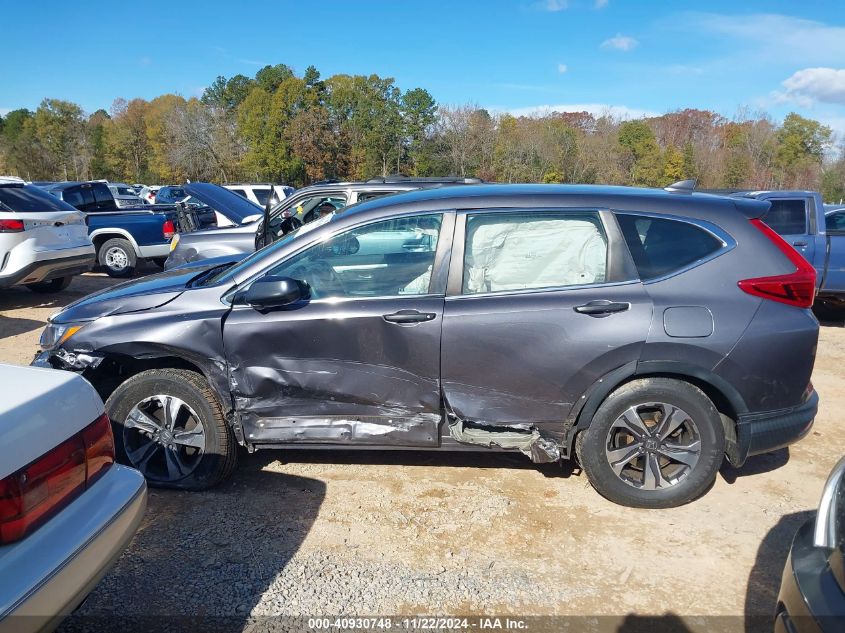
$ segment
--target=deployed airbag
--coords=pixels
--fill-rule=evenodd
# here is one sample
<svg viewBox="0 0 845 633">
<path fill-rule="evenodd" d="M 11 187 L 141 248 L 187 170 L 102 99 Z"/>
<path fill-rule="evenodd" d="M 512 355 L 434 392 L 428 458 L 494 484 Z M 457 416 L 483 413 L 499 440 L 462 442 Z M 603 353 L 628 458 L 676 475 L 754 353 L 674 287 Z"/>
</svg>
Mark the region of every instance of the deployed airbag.
<svg viewBox="0 0 845 633">
<path fill-rule="evenodd" d="M 586 215 L 550 217 L 532 217 L 497 214 L 471 218 L 468 227 L 463 286 L 465 294 L 600 283 L 605 281 L 607 252 L 607 244 L 597 219 Z"/>
</svg>

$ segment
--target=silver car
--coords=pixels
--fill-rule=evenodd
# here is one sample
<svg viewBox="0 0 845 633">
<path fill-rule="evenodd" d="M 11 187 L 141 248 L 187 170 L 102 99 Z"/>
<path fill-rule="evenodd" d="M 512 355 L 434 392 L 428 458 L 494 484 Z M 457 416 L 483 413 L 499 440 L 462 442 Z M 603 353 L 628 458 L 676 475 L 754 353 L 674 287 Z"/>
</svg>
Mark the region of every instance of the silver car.
<svg viewBox="0 0 845 633">
<path fill-rule="evenodd" d="M 0 633 L 52 630 L 81 603 L 125 549 L 140 524 L 146 505 L 146 484 L 137 470 L 116 464 L 111 424 L 98 394 L 87 381 L 72 373 L 0 364 L 0 384 L 4 385 L 0 408 L 0 586 Z"/>
</svg>

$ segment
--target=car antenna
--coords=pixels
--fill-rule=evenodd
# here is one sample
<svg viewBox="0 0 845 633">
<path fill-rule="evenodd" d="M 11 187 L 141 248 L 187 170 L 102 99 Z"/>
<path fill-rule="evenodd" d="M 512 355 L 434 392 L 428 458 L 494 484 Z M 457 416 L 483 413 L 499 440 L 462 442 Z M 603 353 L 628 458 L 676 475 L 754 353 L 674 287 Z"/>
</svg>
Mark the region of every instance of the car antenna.
<svg viewBox="0 0 845 633">
<path fill-rule="evenodd" d="M 673 193 L 693 193 L 697 184 L 697 179 L 687 179 L 685 180 L 678 181 L 664 188 L 665 191 Z"/>
</svg>

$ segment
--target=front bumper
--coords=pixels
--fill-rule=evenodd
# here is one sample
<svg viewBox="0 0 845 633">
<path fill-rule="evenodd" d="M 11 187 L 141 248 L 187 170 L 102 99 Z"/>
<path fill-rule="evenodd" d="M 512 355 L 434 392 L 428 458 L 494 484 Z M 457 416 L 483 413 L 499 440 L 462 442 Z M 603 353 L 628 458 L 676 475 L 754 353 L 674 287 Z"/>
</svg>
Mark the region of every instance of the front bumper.
<svg viewBox="0 0 845 633">
<path fill-rule="evenodd" d="M 135 470 L 115 464 L 96 483 L 40 528 L 19 542 L 0 547 L 0 576 L 4 580 L 0 586 L 0 633 L 20 633 L 52 630 L 81 603 L 122 553 L 141 522 L 146 506 L 146 487 L 143 477 Z"/>
<path fill-rule="evenodd" d="M 743 464 L 748 456 L 771 452 L 796 442 L 805 436 L 811 429 L 818 410 L 819 402 L 819 395 L 814 391 L 805 403 L 794 408 L 776 411 L 741 415 L 737 421 L 736 453 L 729 456 L 732 465 L 739 467 Z"/>
<path fill-rule="evenodd" d="M 89 271 L 95 263 L 95 255 L 93 246 L 86 249 L 72 249 L 76 251 L 82 250 L 81 255 L 78 251 L 73 254 L 44 260 L 38 260 L 0 277 L 0 288 L 7 288 L 13 286 L 39 282 L 83 273 Z"/>
<path fill-rule="evenodd" d="M 840 633 L 845 630 L 845 597 L 831 571 L 828 561 L 830 550 L 813 546 L 813 531 L 816 519 L 811 519 L 803 524 L 796 533 L 784 568 L 778 600 L 778 608 L 774 629 L 775 633 Z"/>
</svg>

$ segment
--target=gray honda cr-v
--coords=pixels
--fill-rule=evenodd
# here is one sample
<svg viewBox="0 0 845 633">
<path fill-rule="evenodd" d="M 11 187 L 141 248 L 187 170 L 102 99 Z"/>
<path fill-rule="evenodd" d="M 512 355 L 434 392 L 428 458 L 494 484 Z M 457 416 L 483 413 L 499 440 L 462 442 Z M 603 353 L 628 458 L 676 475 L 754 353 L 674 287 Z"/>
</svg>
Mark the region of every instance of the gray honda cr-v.
<svg viewBox="0 0 845 633">
<path fill-rule="evenodd" d="M 814 296 L 814 270 L 760 220 L 769 203 L 691 193 L 681 185 L 665 191 L 593 186 L 480 185 L 413 192 L 362 203 L 313 223 L 239 262 L 180 268 L 117 286 L 74 303 L 50 319 L 35 363 L 82 372 L 105 396 L 121 456 L 156 484 L 199 490 L 216 484 L 234 470 L 238 443 L 251 450 L 275 447 L 518 450 L 538 463 L 577 458 L 595 489 L 615 502 L 640 507 L 672 507 L 699 497 L 713 481 L 724 458 L 737 467 L 749 456 L 782 447 L 808 433 L 819 402 L 810 382 L 819 326 L 809 309 Z"/>
</svg>

